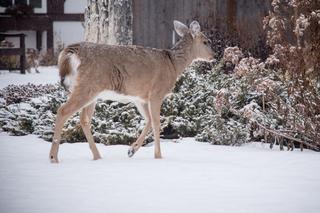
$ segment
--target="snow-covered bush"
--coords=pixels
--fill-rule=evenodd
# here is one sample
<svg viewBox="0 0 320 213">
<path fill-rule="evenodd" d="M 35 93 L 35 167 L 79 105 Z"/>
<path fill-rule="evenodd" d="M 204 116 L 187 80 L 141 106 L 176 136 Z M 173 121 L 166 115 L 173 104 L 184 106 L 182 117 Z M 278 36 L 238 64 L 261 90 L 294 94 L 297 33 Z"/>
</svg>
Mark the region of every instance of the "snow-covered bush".
<svg viewBox="0 0 320 213">
<path fill-rule="evenodd" d="M 29 84 L 23 85 L 10 85 L 3 89 L 0 89 L 0 98 L 3 98 L 8 105 L 13 103 L 17 103 L 24 102 L 31 99 L 31 98 L 35 98 L 41 96 L 45 94 L 49 94 L 59 89 L 57 87 L 53 85 L 36 85 L 28 83 Z"/>
<path fill-rule="evenodd" d="M 57 85 L 46 85 L 50 88 L 54 86 L 55 90 L 43 90 L 43 96 L 35 98 L 28 98 L 33 95 L 20 92 L 21 100 L 27 100 L 22 103 L 16 103 L 6 102 L 5 98 L 1 98 L 0 113 L 0 125 L 3 130 L 15 135 L 36 134 L 49 141 L 52 140 L 54 123 L 58 107 L 67 100 L 67 95 L 61 87 Z M 131 104 L 124 105 L 119 103 L 98 101 L 95 114 L 92 123 L 92 127 L 95 139 L 99 142 L 107 144 L 120 144 L 118 143 L 129 144 L 136 138 L 138 132 L 141 128 L 140 126 L 142 118 L 138 115 L 133 105 Z M 86 140 L 79 124 L 79 112 L 72 117 L 69 119 L 65 126 L 62 136 L 64 142 L 78 142 Z M 17 88 L 13 86 L 6 87 L 2 96 L 7 97 L 6 93 L 11 93 L 10 89 L 17 90 Z M 37 86 L 29 84 L 30 87 L 36 88 L 45 86 Z M 6 99 L 10 101 L 12 99 Z"/>
</svg>

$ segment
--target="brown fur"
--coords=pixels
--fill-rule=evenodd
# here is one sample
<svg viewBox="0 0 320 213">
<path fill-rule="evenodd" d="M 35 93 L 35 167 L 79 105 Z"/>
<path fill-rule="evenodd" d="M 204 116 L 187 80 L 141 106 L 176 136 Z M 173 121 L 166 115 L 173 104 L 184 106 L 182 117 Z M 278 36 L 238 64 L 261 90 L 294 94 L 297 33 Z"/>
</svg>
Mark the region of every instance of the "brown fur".
<svg viewBox="0 0 320 213">
<path fill-rule="evenodd" d="M 138 46 L 117 46 L 84 42 L 68 46 L 60 55 L 59 63 L 60 75 L 62 79 L 71 74 L 72 66 L 71 68 L 70 56 L 74 55 L 79 59 L 80 64 L 77 68 L 77 74 L 69 100 L 59 108 L 56 121 L 54 137 L 52 147 L 50 153 L 50 158 L 52 162 L 58 162 L 57 154 L 63 125 L 70 116 L 81 109 L 81 114 L 89 121 L 93 113 L 96 98 L 102 91 L 113 91 L 120 94 L 139 98 L 135 103 L 139 111 L 146 120 L 146 125 L 138 139 L 131 147 L 129 154 L 135 153 L 141 146 L 148 131 L 152 127 L 155 140 L 155 158 L 161 158 L 160 141 L 160 110 L 162 102 L 165 97 L 173 88 L 177 79 L 188 65 L 196 58 L 212 59 L 213 53 L 208 44 L 208 40 L 200 31 L 200 27 L 198 23 L 194 22 L 190 25 L 190 29 L 181 23 L 175 23 L 175 29 L 182 38 L 171 50 L 166 50 L 150 48 L 146 48 Z M 94 144 L 92 137 L 87 125 L 82 124 L 83 129 L 88 140 L 95 160 L 101 157 Z"/>
</svg>

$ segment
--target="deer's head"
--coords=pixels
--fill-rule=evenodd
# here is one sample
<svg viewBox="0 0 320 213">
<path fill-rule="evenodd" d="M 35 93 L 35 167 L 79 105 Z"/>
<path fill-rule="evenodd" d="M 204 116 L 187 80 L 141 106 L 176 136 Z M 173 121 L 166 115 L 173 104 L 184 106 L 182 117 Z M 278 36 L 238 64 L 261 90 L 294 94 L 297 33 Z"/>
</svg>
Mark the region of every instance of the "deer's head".
<svg viewBox="0 0 320 213">
<path fill-rule="evenodd" d="M 214 52 L 211 48 L 211 41 L 201 32 L 201 28 L 198 22 L 194 21 L 191 23 L 189 28 L 184 24 L 180 22 L 175 20 L 174 22 L 174 26 L 175 30 L 179 36 L 183 38 L 186 37 L 191 37 L 192 39 L 191 44 L 190 42 L 191 47 L 190 49 L 192 57 L 195 59 L 199 58 L 200 59 L 208 60 L 212 60 L 214 56 Z"/>
</svg>

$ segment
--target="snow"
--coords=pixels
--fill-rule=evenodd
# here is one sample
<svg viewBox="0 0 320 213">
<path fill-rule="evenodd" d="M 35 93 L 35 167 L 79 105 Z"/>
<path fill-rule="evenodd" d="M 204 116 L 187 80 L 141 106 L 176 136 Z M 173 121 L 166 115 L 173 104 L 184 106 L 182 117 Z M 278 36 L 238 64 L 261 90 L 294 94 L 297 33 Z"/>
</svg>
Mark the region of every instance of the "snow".
<svg viewBox="0 0 320 213">
<path fill-rule="evenodd" d="M 31 73 L 27 73 L 24 75 L 20 74 L 20 72 L 16 72 L 0 71 L 0 89 L 5 87 L 11 84 L 23 84 L 32 83 L 37 85 L 42 84 L 52 84 L 56 83 L 60 81 L 58 72 L 58 68 L 55 66 L 50 66 L 46 67 L 40 67 L 38 68 L 40 72 L 41 73 L 35 73 L 33 69 L 31 69 Z"/>
<path fill-rule="evenodd" d="M 48 158 L 50 144 L 32 135 L 17 137 L 9 136 L 5 133 L 0 133 L 0 212 L 8 212 L 12 213 L 73 212 L 81 213 L 90 212 L 96 213 L 103 212 L 121 213 L 126 212 L 160 212 L 199 212 L 203 213 L 210 212 L 269 212 L 302 212 L 315 213 L 319 211 L 320 205 L 319 199 L 320 193 L 320 157 L 318 153 L 306 150 L 302 152 L 296 150 L 292 152 L 280 151 L 276 148 L 270 150 L 267 145 L 255 143 L 239 147 L 223 146 L 213 146 L 206 143 L 195 142 L 193 138 L 186 138 L 177 144 L 169 140 L 162 140 L 162 149 L 164 158 L 160 160 L 153 159 L 153 146 L 142 147 L 132 159 L 127 157 L 127 146 L 118 145 L 114 146 L 97 145 L 104 159 L 96 161 L 91 160 L 91 154 L 87 143 L 62 144 L 60 148 L 60 164 L 50 164 Z"/>
</svg>

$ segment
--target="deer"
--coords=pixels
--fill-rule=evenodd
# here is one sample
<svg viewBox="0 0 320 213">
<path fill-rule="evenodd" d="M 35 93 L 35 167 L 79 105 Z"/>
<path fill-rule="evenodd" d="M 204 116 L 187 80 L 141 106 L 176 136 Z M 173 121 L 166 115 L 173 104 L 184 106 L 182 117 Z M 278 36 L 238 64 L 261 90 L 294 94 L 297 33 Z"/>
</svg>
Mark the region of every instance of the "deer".
<svg viewBox="0 0 320 213">
<path fill-rule="evenodd" d="M 28 48 L 26 52 L 27 69 L 28 73 L 31 73 L 31 68 L 35 68 L 34 69 L 36 73 L 40 73 L 38 69 L 39 65 L 40 55 L 38 50 L 32 48 Z"/>
<path fill-rule="evenodd" d="M 128 156 L 131 157 L 137 152 L 142 145 L 148 132 L 152 128 L 154 139 L 154 158 L 161 159 L 162 157 L 160 145 L 160 111 L 163 100 L 169 95 L 174 87 L 177 80 L 188 66 L 196 59 L 200 59 L 209 61 L 213 59 L 214 55 L 211 45 L 211 41 L 201 31 L 200 24 L 196 21 L 192 21 L 189 27 L 178 21 L 174 20 L 173 24 L 176 33 L 180 36 L 180 40 L 170 49 L 160 49 L 131 45 L 112 45 L 87 42 L 76 43 L 68 46 L 59 54 L 58 63 L 61 84 L 69 93 L 68 100 L 58 108 L 55 124 L 54 133 L 49 158 L 52 163 L 59 163 L 58 156 L 58 152 L 63 126 L 69 117 L 80 110 L 80 124 L 87 140 L 93 156 L 93 160 L 99 160 L 101 156 L 96 146 L 90 129 L 91 123 L 91 119 L 94 113 L 97 99 L 118 101 L 123 103 L 132 102 L 145 120 L 145 125 L 140 135 L 137 139 L 130 147 L 128 151 Z"/>
</svg>

